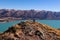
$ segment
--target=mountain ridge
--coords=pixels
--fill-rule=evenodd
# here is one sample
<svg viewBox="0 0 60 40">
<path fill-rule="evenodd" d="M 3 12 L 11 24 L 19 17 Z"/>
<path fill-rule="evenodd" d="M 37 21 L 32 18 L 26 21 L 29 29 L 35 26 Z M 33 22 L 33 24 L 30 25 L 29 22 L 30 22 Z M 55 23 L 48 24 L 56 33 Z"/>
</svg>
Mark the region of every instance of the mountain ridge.
<svg viewBox="0 0 60 40">
<path fill-rule="evenodd" d="M 12 18 L 10 19 L 14 18 L 18 18 L 25 19 L 25 20 L 28 19 L 34 19 L 47 20 L 60 20 L 60 12 L 47 11 L 44 10 L 40 11 L 42 10 L 37 11 L 39 10 L 18 10 L 10 9 L 12 10 L 6 9 L 0 9 L 0 19 L 3 18 L 1 19 L 8 18 Z"/>
</svg>

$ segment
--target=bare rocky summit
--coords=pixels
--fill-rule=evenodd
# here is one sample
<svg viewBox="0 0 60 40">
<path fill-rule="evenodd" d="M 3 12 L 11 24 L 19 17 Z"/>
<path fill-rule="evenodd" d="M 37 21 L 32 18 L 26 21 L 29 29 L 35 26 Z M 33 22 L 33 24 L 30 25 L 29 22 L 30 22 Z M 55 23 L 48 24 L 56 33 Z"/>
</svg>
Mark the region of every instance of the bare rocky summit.
<svg viewBox="0 0 60 40">
<path fill-rule="evenodd" d="M 0 40 L 60 40 L 60 30 L 52 28 L 51 27 L 44 24 L 43 24 L 36 22 L 31 22 L 25 21 L 27 22 L 22 22 L 13 26 L 6 31 L 0 34 Z"/>
</svg>

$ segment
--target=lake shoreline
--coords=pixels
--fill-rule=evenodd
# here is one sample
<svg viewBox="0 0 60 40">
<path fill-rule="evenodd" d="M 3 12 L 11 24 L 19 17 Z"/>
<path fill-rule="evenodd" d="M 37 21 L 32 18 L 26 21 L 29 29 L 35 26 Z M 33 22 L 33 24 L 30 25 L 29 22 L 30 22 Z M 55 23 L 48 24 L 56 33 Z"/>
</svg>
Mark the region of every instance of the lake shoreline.
<svg viewBox="0 0 60 40">
<path fill-rule="evenodd" d="M 0 22 L 0 29 L 1 27 L 0 32 L 2 32 L 6 30 L 10 27 L 21 22 L 27 21 L 27 20 L 14 20 L 16 21 L 4 22 Z M 54 28 L 59 29 L 60 27 L 59 28 L 60 24 L 60 20 L 36 20 L 36 22 L 43 24 L 45 24 Z M 29 21 L 31 20 L 28 20 L 28 22 Z"/>
</svg>

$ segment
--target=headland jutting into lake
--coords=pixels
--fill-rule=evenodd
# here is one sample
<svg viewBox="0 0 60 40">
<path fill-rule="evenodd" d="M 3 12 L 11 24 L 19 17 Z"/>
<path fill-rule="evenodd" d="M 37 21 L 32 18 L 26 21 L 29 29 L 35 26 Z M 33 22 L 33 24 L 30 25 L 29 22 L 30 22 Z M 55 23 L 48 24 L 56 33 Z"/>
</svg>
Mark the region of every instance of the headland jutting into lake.
<svg viewBox="0 0 60 40">
<path fill-rule="evenodd" d="M 33 21 L 26 21 L 24 22 L 25 21 L 21 22 L 15 25 L 10 27 L 9 29 L 2 33 L 0 33 L 0 40 L 60 40 L 60 30 L 53 28 L 47 25 L 43 24 Z"/>
</svg>

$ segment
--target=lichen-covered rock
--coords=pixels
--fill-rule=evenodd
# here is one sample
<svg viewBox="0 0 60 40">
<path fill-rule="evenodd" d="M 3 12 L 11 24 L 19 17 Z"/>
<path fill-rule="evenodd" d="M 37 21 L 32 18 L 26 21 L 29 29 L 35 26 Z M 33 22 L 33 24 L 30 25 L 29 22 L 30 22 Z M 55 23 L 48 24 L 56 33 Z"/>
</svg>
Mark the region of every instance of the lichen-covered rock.
<svg viewBox="0 0 60 40">
<path fill-rule="evenodd" d="M 0 34 L 0 40 L 60 40 L 60 30 L 59 30 L 52 28 L 51 27 L 44 24 L 43 24 L 36 22 L 32 23 L 34 22 L 22 22 L 20 23 L 15 25 L 10 28 L 6 31 Z"/>
</svg>

